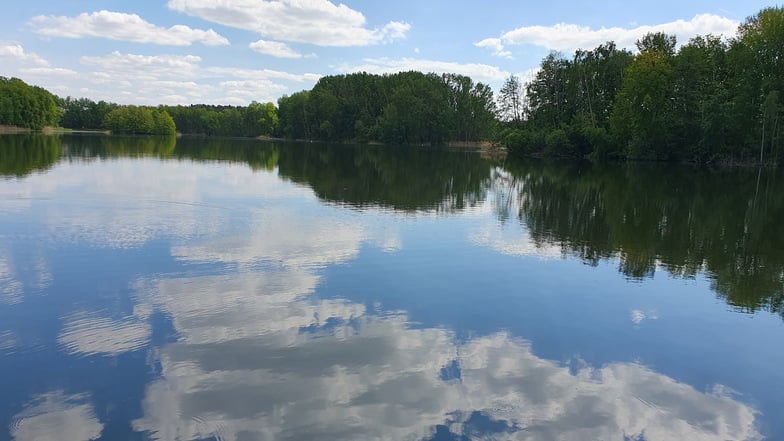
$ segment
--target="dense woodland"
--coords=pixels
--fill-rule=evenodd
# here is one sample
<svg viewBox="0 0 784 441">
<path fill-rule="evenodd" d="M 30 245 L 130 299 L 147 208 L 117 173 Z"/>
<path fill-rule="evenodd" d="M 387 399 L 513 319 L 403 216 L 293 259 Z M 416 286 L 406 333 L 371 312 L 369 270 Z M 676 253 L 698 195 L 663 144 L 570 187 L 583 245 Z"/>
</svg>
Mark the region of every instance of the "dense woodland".
<svg viewBox="0 0 784 441">
<path fill-rule="evenodd" d="M 442 144 L 452 140 L 475 140 L 486 139 L 492 135 L 495 121 L 495 104 L 492 91 L 487 85 L 476 83 L 469 77 L 453 74 L 424 74 L 417 71 L 382 76 L 363 73 L 322 77 L 311 91 L 305 91 L 280 98 L 278 104 L 281 123 L 280 132 L 283 137 L 332 141 L 381 141 L 391 144 Z"/>
<path fill-rule="evenodd" d="M 632 159 L 779 164 L 783 163 L 784 87 L 784 7 L 766 8 L 742 23 L 735 38 L 708 35 L 696 37 L 678 48 L 675 37 L 657 32 L 640 37 L 636 54 L 608 42 L 590 50 L 577 50 L 570 58 L 557 52 L 547 55 L 533 79 L 525 83 L 515 76 L 508 77 L 495 100 L 491 88 L 462 75 L 407 72 L 385 75 L 362 73 L 322 77 L 312 89 L 281 97 L 276 104 L 254 102 L 247 106 L 126 106 L 80 98 L 58 98 L 42 88 L 25 84 L 22 80 L 0 78 L 0 124 L 40 129 L 45 126 L 109 130 L 116 133 L 151 134 L 196 134 L 209 136 L 272 137 L 313 140 L 361 142 L 378 141 L 389 144 L 436 145 L 454 141 L 495 140 L 516 154 L 599 159 Z"/>
<path fill-rule="evenodd" d="M 58 124 L 61 113 L 55 96 L 43 88 L 29 85 L 17 78 L 10 78 L 0 77 L 0 125 L 14 126 L 32 129 L 40 129 L 46 126 L 53 126 Z"/>
<path fill-rule="evenodd" d="M 637 41 L 637 54 L 618 48 L 611 41 L 589 51 L 577 50 L 570 59 L 554 52 L 544 59 L 538 72 L 529 83 L 523 84 L 515 77 L 509 78 L 499 92 L 499 111 L 504 122 L 497 138 L 515 152 L 569 157 L 624 158 L 705 162 L 754 162 L 777 164 L 782 162 L 784 103 L 780 95 L 784 89 L 784 7 L 764 9 L 741 24 L 736 37 L 728 40 L 712 35 L 695 37 L 677 50 L 675 37 L 660 33 L 648 34 Z"/>
</svg>

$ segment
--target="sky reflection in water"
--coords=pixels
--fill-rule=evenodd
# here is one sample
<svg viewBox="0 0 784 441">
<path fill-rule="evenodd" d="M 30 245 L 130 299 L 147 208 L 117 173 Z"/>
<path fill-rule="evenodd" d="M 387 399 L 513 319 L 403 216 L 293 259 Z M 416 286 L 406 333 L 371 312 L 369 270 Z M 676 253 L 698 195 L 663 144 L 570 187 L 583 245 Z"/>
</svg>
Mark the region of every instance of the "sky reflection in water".
<svg viewBox="0 0 784 441">
<path fill-rule="evenodd" d="M 525 199 L 505 200 L 510 193 L 526 194 L 506 171 L 472 155 L 470 164 L 432 173 L 445 175 L 476 166 L 487 172 L 468 192 L 434 196 L 420 205 L 371 192 L 340 201 L 341 186 L 313 181 L 313 175 L 281 172 L 286 161 L 303 165 L 308 159 L 285 157 L 282 144 L 277 166 L 258 170 L 241 163 L 143 157 L 81 157 L 53 164 L 49 170 L 0 181 L 0 355 L 2 422 L 13 440 L 132 438 L 164 440 L 379 439 L 636 439 L 745 440 L 783 433 L 774 416 L 783 409 L 774 393 L 784 382 L 775 367 L 784 356 L 763 341 L 779 341 L 784 332 L 780 317 L 765 311 L 750 315 L 734 313 L 711 290 L 711 280 L 702 274 L 686 279 L 660 272 L 650 278 L 630 279 L 618 274 L 619 258 L 611 256 L 587 266 L 564 243 L 542 241 L 535 231 L 504 219 L 502 207 L 525 210 Z M 356 177 L 343 172 L 335 180 L 358 187 Z M 340 148 L 325 148 L 321 155 L 342 155 Z M 433 178 L 410 177 L 413 184 Z"/>
</svg>

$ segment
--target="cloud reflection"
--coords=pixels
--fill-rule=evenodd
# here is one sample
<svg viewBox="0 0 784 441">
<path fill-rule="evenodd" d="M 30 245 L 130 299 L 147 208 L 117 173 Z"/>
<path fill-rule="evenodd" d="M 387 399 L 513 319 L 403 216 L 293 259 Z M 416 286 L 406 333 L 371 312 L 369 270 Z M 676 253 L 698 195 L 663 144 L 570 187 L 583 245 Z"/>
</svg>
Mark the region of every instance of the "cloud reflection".
<svg viewBox="0 0 784 441">
<path fill-rule="evenodd" d="M 85 441 L 98 439 L 104 426 L 98 420 L 93 409 L 85 395 L 66 395 L 59 391 L 36 396 L 25 410 L 14 416 L 10 430 L 12 438 L 16 441 L 41 441 L 58 440 Z"/>
<path fill-rule="evenodd" d="M 182 245 L 173 247 L 172 255 L 182 260 L 201 261 L 214 261 L 226 263 L 250 264 L 262 261 L 278 262 L 288 266 L 303 266 L 342 262 L 355 257 L 359 250 L 359 245 L 365 238 L 364 227 L 357 222 L 347 221 L 327 216 L 318 216 L 283 207 L 275 207 L 253 211 L 249 227 L 250 231 L 241 231 L 233 235 L 216 238 L 210 238 L 200 243 Z"/>
<path fill-rule="evenodd" d="M 116 355 L 141 348 L 146 345 L 149 340 L 151 332 L 150 324 L 136 317 L 132 317 L 116 320 L 85 312 L 80 312 L 72 315 L 66 319 L 64 327 L 58 338 L 58 342 L 69 354 L 94 355 Z"/>
<path fill-rule="evenodd" d="M 613 363 L 599 367 L 584 366 L 578 370 L 535 356 L 528 341 L 501 332 L 460 342 L 447 330 L 439 328 L 414 329 L 403 313 L 373 314 L 360 305 L 340 300 L 318 300 L 301 294 L 310 291 L 316 279 L 306 273 L 282 271 L 151 281 L 140 285 L 142 298 L 150 299 L 172 316 L 182 340 L 160 348 L 161 379 L 149 384 L 143 404 L 144 416 L 133 423 L 134 428 L 160 440 L 188 440 L 217 436 L 223 439 L 429 439 L 438 425 L 465 436 L 479 414 L 488 421 L 487 426 L 511 439 L 552 440 L 615 439 L 645 435 L 645 439 L 740 440 L 761 438 L 754 425 L 756 413 L 752 408 L 718 392 L 702 392 L 635 363 Z"/>
<path fill-rule="evenodd" d="M 24 288 L 22 283 L 18 280 L 10 260 L 1 254 L 0 255 L 0 303 L 11 304 L 15 304 L 21 302 L 22 300 Z"/>
</svg>

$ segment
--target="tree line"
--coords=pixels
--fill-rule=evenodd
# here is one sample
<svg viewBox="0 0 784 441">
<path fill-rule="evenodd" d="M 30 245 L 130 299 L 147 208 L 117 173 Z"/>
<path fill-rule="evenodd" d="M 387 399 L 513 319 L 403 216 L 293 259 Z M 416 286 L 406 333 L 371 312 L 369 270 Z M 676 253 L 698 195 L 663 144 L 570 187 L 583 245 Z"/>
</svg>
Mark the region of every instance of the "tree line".
<svg viewBox="0 0 784 441">
<path fill-rule="evenodd" d="M 46 126 L 53 126 L 58 123 L 61 113 L 55 96 L 43 88 L 29 85 L 17 78 L 0 77 L 0 125 L 4 125 L 35 129 L 40 129 Z"/>
<path fill-rule="evenodd" d="M 75 129 L 109 130 L 115 133 L 156 135 L 180 133 L 213 136 L 254 137 L 262 136 L 309 140 L 366 142 L 377 141 L 393 144 L 438 145 L 454 140 L 473 141 L 491 138 L 496 125 L 494 92 L 487 86 L 461 74 L 426 74 L 412 71 L 386 75 L 362 73 L 322 77 L 312 89 L 281 97 L 277 104 L 253 102 L 247 106 L 192 105 L 188 106 L 136 106 L 94 101 L 86 98 L 59 98 L 40 88 L 27 85 L 17 78 L 8 81 L 21 89 L 41 94 L 47 98 L 46 114 L 40 118 L 33 118 L 20 110 L 37 110 L 35 93 L 27 100 L 2 101 L 9 114 L 20 113 L 19 119 L 3 118 L 0 123 L 37 128 L 49 125 Z"/>
<path fill-rule="evenodd" d="M 433 145 L 456 141 L 496 140 L 516 154 L 602 159 L 632 159 L 779 164 L 784 154 L 782 134 L 784 107 L 784 7 L 770 7 L 750 17 L 740 25 L 736 36 L 726 40 L 714 35 L 698 36 L 678 48 L 674 37 L 660 32 L 644 35 L 637 42 L 637 54 L 608 42 L 590 50 L 578 50 L 569 58 L 556 52 L 548 55 L 531 81 L 524 83 L 514 76 L 508 77 L 495 100 L 491 88 L 464 75 L 409 72 L 381 75 L 358 73 L 322 77 L 312 89 L 281 97 L 276 104 L 254 102 L 247 106 L 192 105 L 188 106 L 125 106 L 82 98 L 58 98 L 40 87 L 30 86 L 18 79 L 0 78 L 0 124 L 36 128 L 59 124 L 65 128 L 110 130 L 119 133 L 162 134 L 184 133 L 210 136 L 269 137 L 325 141 L 380 142 L 390 144 Z"/>
<path fill-rule="evenodd" d="M 442 144 L 453 140 L 470 141 L 489 139 L 495 127 L 495 103 L 491 88 L 464 75 L 425 73 L 410 71 L 385 75 L 360 73 L 322 77 L 312 89 L 281 97 L 278 101 L 280 120 L 280 135 L 287 138 L 329 141 L 379 141 L 391 144 Z"/>
<path fill-rule="evenodd" d="M 735 37 L 727 40 L 711 35 L 695 37 L 676 50 L 676 37 L 662 33 L 649 33 L 636 42 L 638 51 L 635 55 L 609 41 L 590 51 L 577 50 L 570 59 L 559 53 L 548 54 L 532 80 L 524 84 L 515 76 L 508 78 L 499 92 L 499 116 L 503 122 L 496 138 L 517 153 L 568 157 L 617 158 L 711 162 L 752 162 L 778 164 L 782 157 L 782 124 L 784 104 L 780 96 L 784 88 L 784 7 L 765 8 L 741 24 Z"/>
<path fill-rule="evenodd" d="M 59 97 L 40 87 L 29 85 L 20 79 L 0 77 L 0 125 L 6 125 L 39 130 L 45 127 L 60 127 L 77 130 L 106 130 L 120 134 L 173 135 L 177 132 L 196 135 L 250 137 L 277 135 L 278 113 L 275 104 L 253 102 L 247 106 L 221 106 L 203 105 L 181 106 L 146 106 L 124 105 L 103 101 L 96 102 L 87 98 Z"/>
</svg>

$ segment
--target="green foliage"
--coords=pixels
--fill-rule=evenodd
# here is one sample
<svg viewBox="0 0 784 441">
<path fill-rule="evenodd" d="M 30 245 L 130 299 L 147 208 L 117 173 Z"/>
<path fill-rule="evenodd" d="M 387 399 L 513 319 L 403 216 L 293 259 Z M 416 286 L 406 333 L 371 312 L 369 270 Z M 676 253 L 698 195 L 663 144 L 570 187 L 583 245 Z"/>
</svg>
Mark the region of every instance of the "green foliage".
<svg viewBox="0 0 784 441">
<path fill-rule="evenodd" d="M 117 107 L 107 113 L 104 119 L 104 127 L 114 133 L 121 134 L 171 135 L 175 135 L 176 133 L 174 121 L 167 111 L 162 108 L 154 108 L 128 105 Z"/>
<path fill-rule="evenodd" d="M 280 119 L 280 134 L 288 138 L 333 141 L 381 141 L 392 144 L 442 144 L 452 140 L 473 141 L 491 137 L 495 128 L 495 105 L 491 88 L 481 83 L 475 83 L 469 77 L 453 74 L 436 75 L 417 72 L 403 72 L 380 76 L 363 73 L 322 77 L 312 90 L 281 97 L 278 102 Z"/>
<path fill-rule="evenodd" d="M 253 137 L 274 135 L 278 129 L 279 121 L 278 110 L 273 103 L 261 103 L 254 101 L 246 107 L 236 106 L 220 106 L 202 105 L 180 106 L 163 106 L 162 108 L 171 115 L 178 132 L 185 134 L 215 136 Z"/>
<path fill-rule="evenodd" d="M 623 158 L 704 162 L 732 162 L 779 164 L 784 157 L 782 129 L 784 117 L 784 23 L 784 7 L 765 8 L 740 25 L 737 37 L 726 42 L 719 37 L 710 35 L 696 37 L 676 51 L 676 37 L 661 33 L 647 34 L 637 41 L 638 55 L 617 49 L 611 41 L 591 51 L 577 50 L 571 60 L 554 52 L 544 59 L 536 76 L 526 87 L 528 104 L 523 120 L 514 124 L 507 122 L 499 137 L 513 153 L 601 158 Z M 529 134 L 544 130 L 546 142 L 542 145 L 529 141 Z"/>
<path fill-rule="evenodd" d="M 60 120 L 59 125 L 66 128 L 81 130 L 82 129 L 95 130 L 103 128 L 103 123 L 107 113 L 116 108 L 117 104 L 102 101 L 96 102 L 86 98 L 81 98 L 77 99 L 70 97 L 63 98 L 58 98 L 58 104 L 63 112 Z"/>
<path fill-rule="evenodd" d="M 671 159 L 672 142 L 670 128 L 672 124 L 672 67 L 670 59 L 666 52 L 654 49 L 641 52 L 627 68 L 622 89 L 618 94 L 611 118 L 611 126 L 615 133 L 617 141 L 623 146 L 627 157 L 653 159 Z"/>
<path fill-rule="evenodd" d="M 524 112 L 523 97 L 523 87 L 520 81 L 519 77 L 512 75 L 505 80 L 503 85 L 499 91 L 497 111 L 499 120 L 510 122 L 516 125 L 522 121 Z"/>
<path fill-rule="evenodd" d="M 278 105 L 280 121 L 280 132 L 283 136 L 294 139 L 307 139 L 311 138 L 310 122 L 312 118 L 308 103 L 310 94 L 310 91 L 301 91 L 288 96 L 285 95 L 278 100 Z"/>
<path fill-rule="evenodd" d="M 670 35 L 660 32 L 656 32 L 654 33 L 648 33 L 639 40 L 636 41 L 635 45 L 640 53 L 651 52 L 658 52 L 666 56 L 670 57 L 675 54 L 676 38 L 675 36 Z"/>
<path fill-rule="evenodd" d="M 43 88 L 29 85 L 17 78 L 10 78 L 0 77 L 0 125 L 7 125 L 33 129 L 37 130 L 47 126 L 55 126 L 59 120 L 60 112 L 55 96 Z"/>
</svg>

